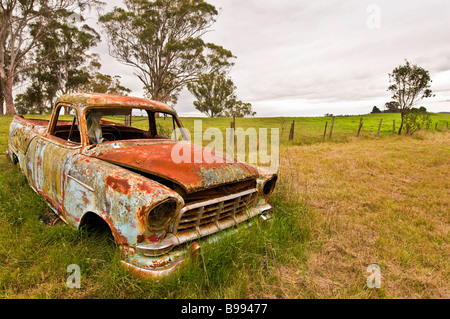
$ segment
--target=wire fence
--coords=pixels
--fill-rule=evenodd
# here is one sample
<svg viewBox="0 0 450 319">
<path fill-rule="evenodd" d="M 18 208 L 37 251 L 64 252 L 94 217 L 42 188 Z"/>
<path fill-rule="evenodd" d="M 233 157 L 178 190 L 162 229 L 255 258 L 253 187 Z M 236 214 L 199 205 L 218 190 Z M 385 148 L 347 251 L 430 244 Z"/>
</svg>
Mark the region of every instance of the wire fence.
<svg viewBox="0 0 450 319">
<path fill-rule="evenodd" d="M 315 123 L 299 120 L 292 120 L 287 126 L 285 122 L 281 124 L 280 133 L 280 140 L 283 142 L 287 141 L 298 142 L 303 142 L 335 140 L 339 140 L 354 136 L 359 137 L 394 135 L 399 133 L 400 125 L 401 121 L 397 119 L 387 120 L 382 118 L 377 120 L 371 119 L 365 119 L 362 117 L 358 120 L 354 119 L 344 119 L 337 117 L 331 117 Z M 436 131 L 444 131 L 449 129 L 449 120 L 436 120 L 430 122 L 424 127 L 418 127 L 417 130 Z M 406 128 L 403 124 L 402 132 L 406 133 Z"/>
<path fill-rule="evenodd" d="M 236 119 L 235 125 L 230 118 L 183 118 L 181 119 L 185 127 L 190 132 L 191 136 L 202 134 L 209 128 L 218 128 L 225 134 L 227 129 L 233 128 L 233 125 L 244 130 L 251 128 L 258 129 L 268 129 L 268 135 L 270 138 L 270 129 L 277 128 L 279 133 L 280 143 L 310 143 L 333 140 L 338 141 L 347 139 L 350 137 L 361 137 L 393 135 L 398 134 L 401 121 L 400 116 L 391 115 L 382 117 L 370 116 L 344 116 L 300 118 L 242 118 Z M 420 128 L 421 130 L 436 131 L 449 130 L 450 114 L 446 117 L 439 117 L 432 119 L 430 123 L 425 127 Z M 129 124 L 130 120 L 134 126 L 143 126 L 147 118 L 140 116 L 133 116 L 132 120 L 128 118 L 120 119 L 125 124 Z M 172 129 L 172 121 L 160 116 L 157 120 L 158 128 L 167 131 Z M 401 131 L 405 132 L 405 125 Z"/>
</svg>

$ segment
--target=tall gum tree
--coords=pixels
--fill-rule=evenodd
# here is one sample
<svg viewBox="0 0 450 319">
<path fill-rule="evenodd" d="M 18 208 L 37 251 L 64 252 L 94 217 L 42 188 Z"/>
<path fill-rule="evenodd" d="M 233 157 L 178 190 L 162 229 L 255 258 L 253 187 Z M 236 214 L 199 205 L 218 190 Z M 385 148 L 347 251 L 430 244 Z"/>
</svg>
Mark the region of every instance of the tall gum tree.
<svg viewBox="0 0 450 319">
<path fill-rule="evenodd" d="M 131 66 L 135 69 L 135 74 L 143 84 L 144 88 L 151 99 L 175 104 L 179 93 L 186 84 L 196 80 L 202 74 L 225 69 L 232 65 L 230 61 L 233 57 L 231 52 L 216 44 L 203 42 L 202 36 L 208 32 L 218 13 L 215 7 L 202 0 L 124 0 L 125 9 L 116 7 L 112 11 L 101 16 L 99 20 L 107 35 L 110 55 L 123 64 Z"/>
<path fill-rule="evenodd" d="M 33 68 L 33 61 L 25 61 L 31 51 L 37 45 L 38 41 L 50 31 L 52 22 L 57 19 L 62 12 L 72 12 L 76 10 L 82 11 L 89 4 L 98 1 L 76 0 L 0 0 L 0 78 L 2 93 L 2 97 L 4 100 L 6 114 L 15 114 L 13 96 L 13 90 L 14 82 L 21 73 Z"/>
<path fill-rule="evenodd" d="M 216 117 L 222 114 L 223 110 L 230 107 L 230 104 L 234 103 L 236 98 L 235 93 L 236 87 L 230 78 L 228 78 L 224 73 L 213 72 L 205 74 L 202 74 L 197 81 L 193 82 L 187 84 L 187 88 L 196 99 L 193 103 L 196 109 L 210 117 Z"/>
<path fill-rule="evenodd" d="M 229 77 L 223 72 L 214 72 L 206 74 L 202 74 L 198 80 L 187 84 L 188 89 L 197 100 L 193 102 L 196 109 L 210 117 L 224 116 L 233 118 L 233 123 L 235 123 L 235 117 L 243 117 L 248 115 L 252 116 L 256 114 L 256 113 L 252 111 L 251 103 L 245 103 L 237 99 L 236 90 L 237 89 L 230 77 Z"/>
</svg>

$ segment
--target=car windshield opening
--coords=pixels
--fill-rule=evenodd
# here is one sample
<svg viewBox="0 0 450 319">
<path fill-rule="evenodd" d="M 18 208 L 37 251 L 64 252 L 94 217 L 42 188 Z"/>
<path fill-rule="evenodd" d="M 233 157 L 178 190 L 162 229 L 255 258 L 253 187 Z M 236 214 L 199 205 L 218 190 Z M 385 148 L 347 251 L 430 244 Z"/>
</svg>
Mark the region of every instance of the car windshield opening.
<svg viewBox="0 0 450 319">
<path fill-rule="evenodd" d="M 86 118 L 87 134 L 90 144 L 98 144 L 113 141 L 139 139 L 174 139 L 178 140 L 183 138 L 177 117 L 172 114 L 161 112 L 156 112 L 151 110 L 139 108 L 122 108 L 93 108 L 86 111 Z"/>
</svg>

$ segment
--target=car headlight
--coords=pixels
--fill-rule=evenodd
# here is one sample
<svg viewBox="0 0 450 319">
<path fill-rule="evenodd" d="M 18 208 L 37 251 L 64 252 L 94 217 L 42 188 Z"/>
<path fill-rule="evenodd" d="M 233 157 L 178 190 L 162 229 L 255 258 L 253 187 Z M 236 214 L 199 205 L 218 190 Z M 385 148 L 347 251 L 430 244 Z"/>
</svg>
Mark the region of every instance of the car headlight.
<svg viewBox="0 0 450 319">
<path fill-rule="evenodd" d="M 168 226 L 173 220 L 177 212 L 177 202 L 174 198 L 170 198 L 163 201 L 148 211 L 146 220 L 147 226 L 150 230 L 161 230 Z"/>
<path fill-rule="evenodd" d="M 271 195 L 275 188 L 276 183 L 277 179 L 277 175 L 274 175 L 274 176 L 266 181 L 263 185 L 263 192 L 264 196 L 268 196 Z"/>
</svg>

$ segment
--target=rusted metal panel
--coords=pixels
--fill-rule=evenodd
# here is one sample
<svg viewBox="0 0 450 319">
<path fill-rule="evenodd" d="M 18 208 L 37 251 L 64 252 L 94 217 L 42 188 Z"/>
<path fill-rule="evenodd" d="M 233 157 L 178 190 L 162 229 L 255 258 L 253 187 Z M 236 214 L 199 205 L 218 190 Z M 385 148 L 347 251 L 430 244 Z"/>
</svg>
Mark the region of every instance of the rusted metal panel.
<svg viewBox="0 0 450 319">
<path fill-rule="evenodd" d="M 120 143 L 106 144 L 95 148 L 87 153 L 91 156 L 119 165 L 121 165 L 159 176 L 178 183 L 188 194 L 197 191 L 236 181 L 242 181 L 258 177 L 258 171 L 252 166 L 235 161 L 228 163 L 221 157 L 217 155 L 204 155 L 203 148 L 192 144 L 189 145 L 192 156 L 192 161 L 187 163 L 174 163 L 171 155 L 172 149 L 176 141 L 156 142 L 140 142 L 134 143 L 129 141 L 124 143 Z M 201 156 L 202 160 L 197 163 L 193 162 L 196 156 Z M 205 156 L 214 157 L 213 160 L 206 161 Z"/>
<path fill-rule="evenodd" d="M 172 160 L 172 149 L 179 142 L 168 140 L 133 140 L 102 143 L 97 145 L 89 145 L 86 133 L 86 110 L 90 108 L 117 107 L 129 108 L 136 107 L 176 114 L 172 108 L 162 103 L 137 98 L 100 94 L 75 94 L 62 97 L 59 102 L 75 106 L 82 143 L 74 144 L 51 135 L 57 125 L 69 125 L 63 121 L 56 121 L 56 115 L 48 122 L 40 120 L 31 120 L 15 117 L 10 127 L 8 146 L 8 153 L 11 159 L 18 161 L 32 188 L 41 194 L 66 223 L 78 228 L 89 214 L 97 214 L 108 224 L 122 252 L 124 265 L 142 276 L 160 277 L 171 273 L 177 269 L 190 254 L 185 245 L 197 239 L 218 238 L 225 230 L 241 224 L 271 208 L 267 203 L 267 197 L 275 185 L 276 175 L 256 167 L 208 152 L 204 152 L 202 147 L 190 144 L 184 144 L 191 155 L 191 161 L 178 163 Z M 198 253 L 199 243 L 191 244 L 191 251 Z M 176 121 L 183 127 L 177 116 Z"/>
<path fill-rule="evenodd" d="M 172 190 L 147 178 L 106 162 L 80 154 L 74 157 L 67 167 L 67 173 L 70 177 L 71 182 L 66 183 L 66 192 L 65 210 L 73 219 L 72 223 L 77 226 L 86 210 L 96 213 L 112 225 L 114 235 L 119 244 L 136 245 L 138 241 L 145 243 L 155 241 L 164 236 L 171 228 L 164 229 L 156 232 L 152 232 L 145 228 L 144 212 L 155 204 L 170 197 L 176 199 L 180 210 L 184 203 L 182 198 Z"/>
</svg>

